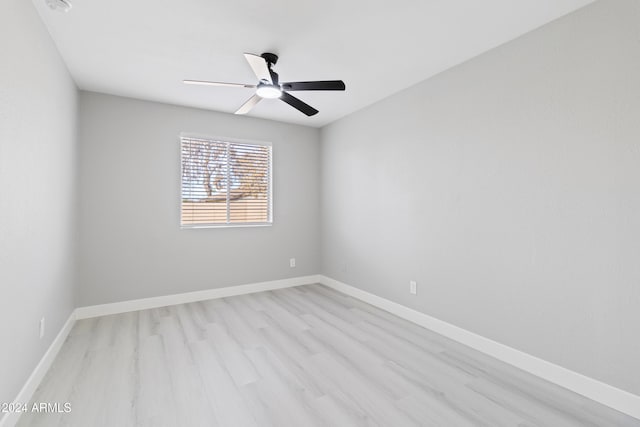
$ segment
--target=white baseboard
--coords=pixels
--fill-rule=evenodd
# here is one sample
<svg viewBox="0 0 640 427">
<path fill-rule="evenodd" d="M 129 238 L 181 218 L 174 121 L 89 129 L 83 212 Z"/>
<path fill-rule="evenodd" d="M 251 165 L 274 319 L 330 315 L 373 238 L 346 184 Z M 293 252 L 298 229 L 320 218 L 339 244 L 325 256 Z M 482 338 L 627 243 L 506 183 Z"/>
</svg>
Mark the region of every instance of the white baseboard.
<svg viewBox="0 0 640 427">
<path fill-rule="evenodd" d="M 333 289 L 368 303 L 470 347 L 546 380 L 633 417 L 640 419 L 640 397 L 628 392 L 541 359 L 492 340 L 407 307 L 325 276 L 320 275 L 319 282 Z"/>
<path fill-rule="evenodd" d="M 285 279 L 212 289 L 200 291 L 126 301 L 114 303 L 81 307 L 74 310 L 42 358 L 16 398 L 14 402 L 28 403 L 50 367 L 72 328 L 76 320 L 88 318 L 166 306 L 245 294 L 278 289 L 320 282 L 321 275 L 311 275 Z M 13 427 L 17 422 L 21 413 L 6 413 L 0 420 L 0 427 Z"/>
<path fill-rule="evenodd" d="M 322 275 L 306 276 L 178 294 L 83 307 L 78 308 L 72 313 L 19 393 L 14 402 L 29 402 L 44 376 L 50 367 L 77 319 L 81 319 L 212 299 L 278 289 L 314 283 L 321 283 L 331 288 L 375 306 L 477 350 L 532 374 L 631 416 L 640 419 L 640 396 L 630 393 L 528 354 L 386 299 Z M 20 413 L 7 413 L 0 421 L 0 427 L 13 427 L 19 418 Z"/>
<path fill-rule="evenodd" d="M 320 282 L 320 275 L 312 275 L 285 279 L 233 286 L 162 296 L 139 299 L 99 305 L 80 307 L 76 309 L 76 318 L 81 319 L 128 312 L 206 300 L 284 288 Z"/>
<path fill-rule="evenodd" d="M 74 310 L 71 314 L 49 347 L 32 373 L 18 394 L 14 402 L 19 403 L 28 404 L 33 396 L 33 395 L 55 359 L 71 330 L 74 324 L 76 319 Z M 4 417 L 0 418 L 0 427 L 13 427 L 17 422 L 22 413 L 10 412 L 4 414 Z"/>
</svg>

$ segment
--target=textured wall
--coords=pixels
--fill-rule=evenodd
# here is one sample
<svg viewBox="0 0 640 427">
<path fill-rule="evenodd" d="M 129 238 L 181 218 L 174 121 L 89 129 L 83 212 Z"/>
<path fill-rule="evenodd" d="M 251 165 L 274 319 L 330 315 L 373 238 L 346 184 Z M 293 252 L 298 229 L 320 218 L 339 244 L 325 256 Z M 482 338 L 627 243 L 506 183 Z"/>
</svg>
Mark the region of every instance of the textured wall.
<svg viewBox="0 0 640 427">
<path fill-rule="evenodd" d="M 324 274 L 620 388 L 640 395 L 640 177 L 640 2 L 619 0 L 596 3 L 322 129 L 322 270 Z M 408 281 L 418 281 L 418 296 L 408 294 Z"/>
<path fill-rule="evenodd" d="M 80 98 L 80 192 L 81 208 L 80 305 L 90 305 L 314 274 L 319 271 L 319 133 L 316 129 L 233 115 L 83 92 Z M 274 221 L 272 226 L 256 227 L 198 229 L 179 229 L 180 170 L 179 136 L 181 132 L 273 142 L 273 173 Z M 289 257 L 297 257 L 297 268 L 289 268 Z"/>
<path fill-rule="evenodd" d="M 20 0 L 9 0 L 3 3 L 0 15 L 0 142 L 0 402 L 12 401 L 74 308 L 74 264 L 76 233 L 76 123 L 77 89 L 31 2 Z M 46 320 L 46 332 L 43 339 L 39 339 L 39 321 L 43 316 Z"/>
</svg>

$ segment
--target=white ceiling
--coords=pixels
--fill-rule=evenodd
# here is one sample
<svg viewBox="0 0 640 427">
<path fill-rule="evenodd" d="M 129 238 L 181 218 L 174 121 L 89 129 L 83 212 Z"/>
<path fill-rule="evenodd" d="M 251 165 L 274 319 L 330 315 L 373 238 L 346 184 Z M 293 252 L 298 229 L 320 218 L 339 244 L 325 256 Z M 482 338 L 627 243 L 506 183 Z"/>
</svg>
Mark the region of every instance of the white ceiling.
<svg viewBox="0 0 640 427">
<path fill-rule="evenodd" d="M 253 93 L 251 89 L 189 86 L 182 83 L 183 78 L 255 84 L 256 79 L 243 56 L 244 52 L 259 54 L 266 51 L 278 54 L 280 59 L 275 67 L 282 81 L 343 79 L 347 87 L 346 92 L 295 92 L 296 96 L 318 109 L 320 113 L 310 118 L 278 100 L 264 100 L 251 112 L 251 116 L 320 127 L 510 40 L 591 2 L 586 0 L 326 0 L 322 2 L 306 0 L 71 0 L 74 6 L 67 14 L 48 10 L 44 0 L 33 0 L 80 89 L 233 113 Z"/>
</svg>

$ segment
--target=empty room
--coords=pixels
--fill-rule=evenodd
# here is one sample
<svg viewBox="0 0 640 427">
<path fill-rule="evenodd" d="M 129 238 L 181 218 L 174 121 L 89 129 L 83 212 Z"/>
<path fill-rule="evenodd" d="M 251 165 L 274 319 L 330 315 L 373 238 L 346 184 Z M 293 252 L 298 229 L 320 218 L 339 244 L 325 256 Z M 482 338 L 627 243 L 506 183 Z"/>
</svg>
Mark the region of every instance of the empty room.
<svg viewBox="0 0 640 427">
<path fill-rule="evenodd" d="M 179 1 L 3 0 L 0 27 L 0 427 L 300 427 L 305 426 L 580 427 L 607 426 L 640 427 L 640 0 L 365 0 L 311 2 L 307 0 Z"/>
</svg>

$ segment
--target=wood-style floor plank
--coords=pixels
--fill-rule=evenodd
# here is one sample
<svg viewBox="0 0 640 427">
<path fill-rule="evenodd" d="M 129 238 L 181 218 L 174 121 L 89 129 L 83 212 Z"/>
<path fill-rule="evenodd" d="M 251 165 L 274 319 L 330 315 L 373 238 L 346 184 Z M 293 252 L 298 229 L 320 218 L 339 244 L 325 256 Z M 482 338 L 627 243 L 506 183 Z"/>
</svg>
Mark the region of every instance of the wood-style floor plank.
<svg viewBox="0 0 640 427">
<path fill-rule="evenodd" d="M 25 413 L 17 424 L 22 427 L 151 426 L 183 427 L 344 426 L 422 426 L 465 427 L 481 426 L 558 427 L 613 426 L 640 427 L 639 421 L 554 385 L 367 304 L 320 285 L 306 286 L 192 303 L 78 321 L 33 398 L 32 402 L 71 403 L 71 413 Z"/>
</svg>

